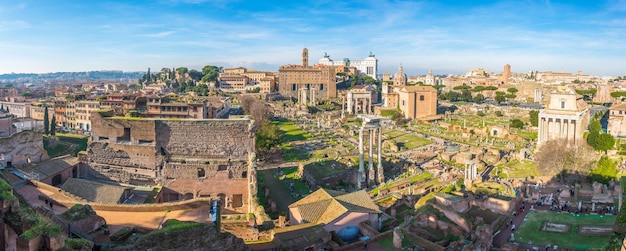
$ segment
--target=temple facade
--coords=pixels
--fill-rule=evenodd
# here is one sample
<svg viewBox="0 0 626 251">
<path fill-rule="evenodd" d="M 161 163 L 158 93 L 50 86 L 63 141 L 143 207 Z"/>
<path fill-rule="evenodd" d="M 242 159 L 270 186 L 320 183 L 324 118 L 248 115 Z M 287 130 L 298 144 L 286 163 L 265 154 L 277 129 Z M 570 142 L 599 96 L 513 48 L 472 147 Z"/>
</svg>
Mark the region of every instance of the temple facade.
<svg viewBox="0 0 626 251">
<path fill-rule="evenodd" d="M 583 100 L 581 96 L 570 90 L 562 92 L 556 93 L 551 93 L 549 105 L 539 113 L 538 136 L 538 145 L 550 140 L 561 139 L 565 139 L 571 144 L 579 144 L 584 142 L 583 134 L 589 124 L 590 114 L 590 106 Z"/>
</svg>

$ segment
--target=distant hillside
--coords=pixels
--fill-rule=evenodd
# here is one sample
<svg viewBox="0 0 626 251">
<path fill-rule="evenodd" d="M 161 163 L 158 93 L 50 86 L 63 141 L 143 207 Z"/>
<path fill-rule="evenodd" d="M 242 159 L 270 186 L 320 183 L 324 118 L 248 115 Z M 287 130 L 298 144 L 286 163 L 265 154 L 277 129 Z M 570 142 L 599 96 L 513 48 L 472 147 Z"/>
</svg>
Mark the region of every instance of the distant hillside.
<svg viewBox="0 0 626 251">
<path fill-rule="evenodd" d="M 134 72 L 112 71 L 89 71 L 87 72 L 71 72 L 39 73 L 22 73 L 0 74 L 0 83 L 34 83 L 32 84 L 60 81 L 58 82 L 79 81 L 84 81 L 88 82 L 97 81 L 114 81 L 125 82 L 136 81 L 142 77 L 146 72 Z"/>
</svg>

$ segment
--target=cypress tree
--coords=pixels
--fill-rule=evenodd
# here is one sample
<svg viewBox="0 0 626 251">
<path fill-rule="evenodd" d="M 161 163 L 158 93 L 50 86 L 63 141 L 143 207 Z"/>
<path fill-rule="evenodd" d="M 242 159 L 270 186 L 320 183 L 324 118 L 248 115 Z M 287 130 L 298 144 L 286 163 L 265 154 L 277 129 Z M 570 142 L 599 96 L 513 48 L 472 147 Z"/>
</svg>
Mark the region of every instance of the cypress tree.
<svg viewBox="0 0 626 251">
<path fill-rule="evenodd" d="M 44 114 L 44 134 L 47 135 L 49 134 L 50 124 L 48 111 L 48 107 L 45 107 Z"/>
<path fill-rule="evenodd" d="M 56 127 L 56 116 L 53 116 L 51 124 L 50 133 L 53 137 L 55 135 Z"/>
</svg>

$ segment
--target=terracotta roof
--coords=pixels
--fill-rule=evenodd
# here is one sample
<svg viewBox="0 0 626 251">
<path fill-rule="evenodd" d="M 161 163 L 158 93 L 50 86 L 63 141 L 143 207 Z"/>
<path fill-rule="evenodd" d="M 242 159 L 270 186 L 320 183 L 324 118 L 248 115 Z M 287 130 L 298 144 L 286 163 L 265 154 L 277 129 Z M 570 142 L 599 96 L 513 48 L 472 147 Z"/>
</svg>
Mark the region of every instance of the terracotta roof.
<svg viewBox="0 0 626 251">
<path fill-rule="evenodd" d="M 620 103 L 612 105 L 609 109 L 612 110 L 626 110 L 626 103 Z"/>
<path fill-rule="evenodd" d="M 131 188 L 104 183 L 91 180 L 79 179 L 74 178 L 70 178 L 62 185 L 61 189 L 86 200 L 92 202 L 102 203 L 109 204 L 118 204 L 123 195 L 126 190 L 130 190 Z"/>
<path fill-rule="evenodd" d="M 46 178 L 54 175 L 60 172 L 79 164 L 78 158 L 70 155 L 65 155 L 51 159 L 32 165 L 26 165 L 19 168 L 21 171 L 28 172 L 35 172 L 40 174 L 40 178 Z"/>
<path fill-rule="evenodd" d="M 425 92 L 423 91 L 430 92 L 436 92 L 436 90 L 434 87 L 430 86 L 405 86 L 399 91 L 406 92 Z"/>
<path fill-rule="evenodd" d="M 331 222 L 347 212 L 380 213 L 380 209 L 378 207 L 370 198 L 364 190 L 346 194 L 342 192 L 322 188 L 294 203 L 289 206 L 290 209 L 295 208 L 301 214 L 303 222 L 318 223 L 327 223 Z"/>
</svg>

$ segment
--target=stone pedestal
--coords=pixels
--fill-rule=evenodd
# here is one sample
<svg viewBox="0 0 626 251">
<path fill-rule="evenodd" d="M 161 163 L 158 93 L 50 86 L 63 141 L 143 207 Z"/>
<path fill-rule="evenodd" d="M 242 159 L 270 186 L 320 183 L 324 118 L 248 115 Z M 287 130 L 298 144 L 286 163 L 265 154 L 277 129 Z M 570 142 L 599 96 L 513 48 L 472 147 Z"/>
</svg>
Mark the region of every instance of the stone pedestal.
<svg viewBox="0 0 626 251">
<path fill-rule="evenodd" d="M 395 248 L 400 249 L 402 248 L 402 243 L 403 235 L 401 230 L 399 227 L 395 227 L 393 231 L 393 244 Z"/>
</svg>

